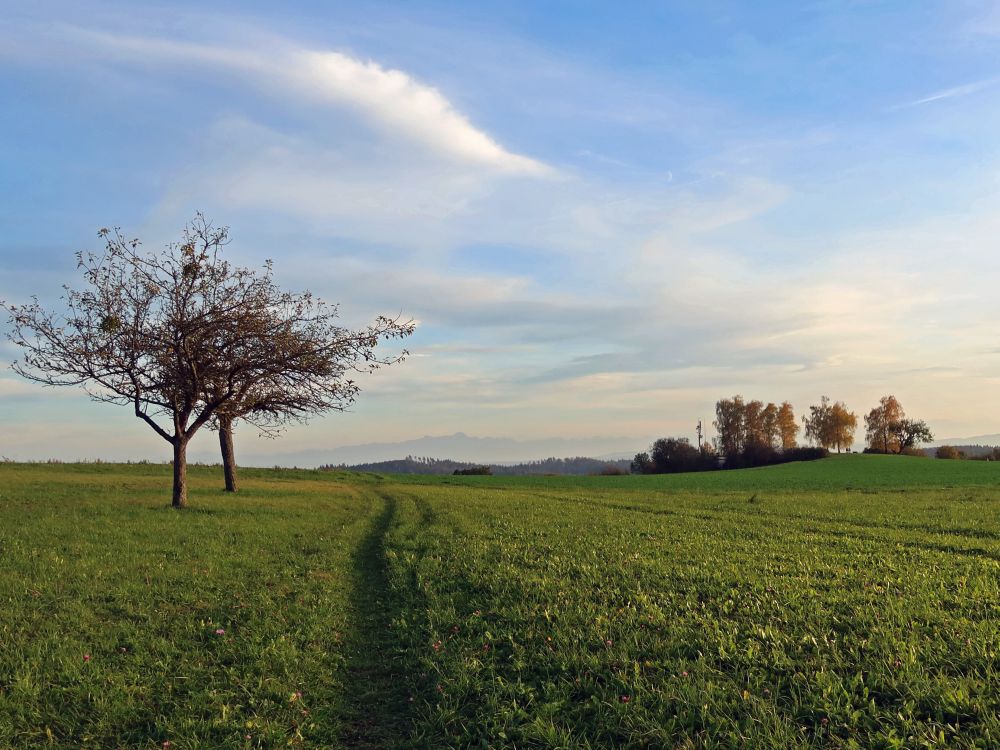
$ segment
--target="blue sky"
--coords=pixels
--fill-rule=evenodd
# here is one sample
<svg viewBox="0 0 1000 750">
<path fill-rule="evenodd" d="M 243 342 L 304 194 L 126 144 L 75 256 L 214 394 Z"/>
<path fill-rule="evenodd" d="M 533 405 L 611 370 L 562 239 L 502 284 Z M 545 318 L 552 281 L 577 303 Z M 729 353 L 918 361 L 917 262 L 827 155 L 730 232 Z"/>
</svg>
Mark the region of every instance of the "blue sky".
<svg viewBox="0 0 1000 750">
<path fill-rule="evenodd" d="M 369 380 L 355 410 L 293 429 L 276 444 L 242 434 L 245 455 L 257 462 L 293 461 L 305 449 L 454 432 L 528 439 L 604 436 L 624 450 L 665 434 L 689 435 L 723 395 L 792 401 L 801 412 L 825 393 L 862 413 L 890 391 L 942 437 L 1000 432 L 1000 344 L 997 340 L 1000 216 L 1000 5 L 995 2 L 830 2 L 180 3 L 6 3 L 0 25 L 0 299 L 55 298 L 61 284 L 76 280 L 72 251 L 95 247 L 98 227 L 117 224 L 154 247 L 175 238 L 197 209 L 232 228 L 231 258 L 250 265 L 273 257 L 280 282 L 340 303 L 347 323 L 401 311 L 421 322 L 406 363 Z M 0 374 L 0 454 L 20 458 L 158 457 L 165 446 L 139 421 L 71 392 L 41 392 L 10 373 Z"/>
</svg>

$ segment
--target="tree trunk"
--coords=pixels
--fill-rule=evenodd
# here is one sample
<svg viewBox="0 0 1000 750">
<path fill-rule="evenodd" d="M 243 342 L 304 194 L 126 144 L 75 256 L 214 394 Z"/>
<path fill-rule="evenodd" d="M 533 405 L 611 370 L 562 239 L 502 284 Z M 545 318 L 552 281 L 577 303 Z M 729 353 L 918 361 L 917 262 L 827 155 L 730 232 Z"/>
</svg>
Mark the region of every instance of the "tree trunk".
<svg viewBox="0 0 1000 750">
<path fill-rule="evenodd" d="M 232 422 L 231 418 L 219 416 L 219 437 L 225 480 L 225 491 L 230 492 L 237 492 L 236 466 L 233 441 Z"/>
<path fill-rule="evenodd" d="M 172 508 L 187 508 L 187 461 L 186 456 L 187 440 L 177 435 L 173 442 L 173 485 Z"/>
</svg>

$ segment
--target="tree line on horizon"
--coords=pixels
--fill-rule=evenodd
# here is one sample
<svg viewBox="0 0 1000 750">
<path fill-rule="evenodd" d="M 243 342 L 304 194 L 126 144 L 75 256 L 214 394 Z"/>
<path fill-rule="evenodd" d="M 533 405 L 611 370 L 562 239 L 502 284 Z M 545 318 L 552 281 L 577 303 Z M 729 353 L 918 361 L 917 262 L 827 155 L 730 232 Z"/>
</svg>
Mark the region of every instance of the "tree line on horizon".
<svg viewBox="0 0 1000 750">
<path fill-rule="evenodd" d="M 542 475 L 573 475 L 628 474 L 629 460 L 605 460 L 582 457 L 558 458 L 554 457 L 510 464 L 486 463 L 490 474 L 503 476 Z M 344 470 L 408 474 L 441 475 L 481 468 L 485 464 L 447 459 L 407 456 L 407 458 L 354 464 L 322 465 L 319 470 Z"/>
<path fill-rule="evenodd" d="M 751 467 L 822 458 L 834 449 L 839 453 L 852 448 L 859 418 L 841 401 L 834 401 L 823 395 L 818 404 L 811 405 L 800 426 L 791 403 L 784 401 L 779 405 L 756 400 L 746 401 L 739 395 L 716 401 L 714 426 L 718 435 L 711 441 L 702 442 L 695 448 L 687 438 L 661 438 L 655 441 L 648 451 L 637 454 L 631 464 L 632 473 L 649 474 Z M 919 444 L 933 440 L 933 435 L 924 421 L 908 419 L 896 396 L 886 395 L 864 417 L 867 446 L 864 452 L 893 454 L 916 453 Z M 797 436 L 801 430 L 811 446 L 798 446 Z"/>
<path fill-rule="evenodd" d="M 973 444 L 968 445 L 941 445 L 934 450 L 934 456 L 939 459 L 982 461 L 1000 461 L 1000 446 Z"/>
</svg>

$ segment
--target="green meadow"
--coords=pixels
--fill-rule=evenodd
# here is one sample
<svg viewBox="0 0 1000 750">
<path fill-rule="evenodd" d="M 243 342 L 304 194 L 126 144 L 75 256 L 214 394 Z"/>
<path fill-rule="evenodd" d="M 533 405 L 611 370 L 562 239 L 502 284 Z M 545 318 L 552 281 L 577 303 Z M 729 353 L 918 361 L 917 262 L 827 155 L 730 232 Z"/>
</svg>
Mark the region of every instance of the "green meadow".
<svg viewBox="0 0 1000 750">
<path fill-rule="evenodd" d="M 408 477 L 286 470 L 244 470 L 240 494 L 226 497 L 217 468 L 191 467 L 191 509 L 171 510 L 169 466 L 0 464 L 0 748 L 945 748 L 1000 748 L 1000 464 L 852 455 L 811 463 L 703 474 L 621 477 Z"/>
</svg>

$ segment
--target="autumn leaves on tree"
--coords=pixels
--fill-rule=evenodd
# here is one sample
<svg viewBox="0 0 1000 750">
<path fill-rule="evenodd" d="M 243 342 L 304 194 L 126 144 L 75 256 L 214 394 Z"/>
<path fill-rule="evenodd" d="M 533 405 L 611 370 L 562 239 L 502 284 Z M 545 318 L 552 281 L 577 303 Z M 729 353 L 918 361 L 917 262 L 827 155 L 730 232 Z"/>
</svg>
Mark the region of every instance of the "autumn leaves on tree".
<svg viewBox="0 0 1000 750">
<path fill-rule="evenodd" d="M 823 396 L 820 404 L 811 406 L 809 415 L 803 419 L 805 430 L 805 436 L 827 450 L 835 449 L 838 453 L 851 447 L 854 441 L 854 435 L 858 422 L 857 417 L 854 413 L 849 411 L 844 403 L 840 401 L 831 403 L 829 397 Z"/>
<path fill-rule="evenodd" d="M 796 421 L 792 405 L 785 400 L 780 407 L 771 402 L 766 405 L 759 401 L 744 402 L 742 396 L 737 395 L 730 399 L 721 399 L 716 404 L 716 418 L 714 425 L 718 433 L 717 448 L 722 455 L 732 457 L 755 449 L 788 450 L 797 447 L 796 436 L 800 429 Z"/>
<path fill-rule="evenodd" d="M 738 395 L 717 401 L 715 427 L 718 433 L 717 444 L 719 452 L 728 457 L 741 456 L 756 450 L 790 450 L 796 448 L 796 435 L 799 429 L 791 403 L 785 401 L 779 407 L 772 403 L 765 405 L 759 401 L 746 402 Z M 933 439 L 931 432 L 924 421 L 907 419 L 900 403 L 893 395 L 882 398 L 865 418 L 868 452 L 885 453 L 903 453 Z M 824 395 L 818 404 L 810 406 L 808 414 L 802 418 L 805 439 L 827 450 L 851 450 L 859 418 L 841 401 L 834 402 Z"/>
<path fill-rule="evenodd" d="M 865 418 L 867 438 L 871 449 L 878 452 L 901 454 L 923 442 L 928 442 L 934 438 L 925 421 L 908 419 L 903 408 L 895 396 L 888 395 L 880 399 L 879 405 L 873 408 Z"/>
</svg>

